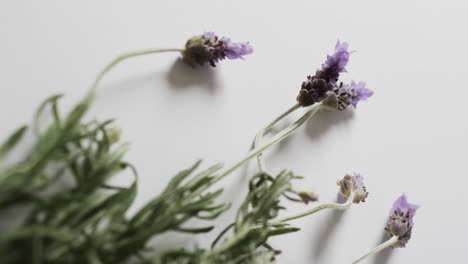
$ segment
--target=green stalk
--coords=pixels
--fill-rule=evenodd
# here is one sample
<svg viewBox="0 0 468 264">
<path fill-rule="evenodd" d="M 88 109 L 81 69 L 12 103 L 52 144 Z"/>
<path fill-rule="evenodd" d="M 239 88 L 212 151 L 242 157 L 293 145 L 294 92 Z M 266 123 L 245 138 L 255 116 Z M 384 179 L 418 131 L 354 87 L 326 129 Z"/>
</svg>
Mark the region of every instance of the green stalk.
<svg viewBox="0 0 468 264">
<path fill-rule="evenodd" d="M 337 209 L 342 210 L 350 208 L 353 203 L 354 198 L 356 193 L 352 192 L 346 202 L 341 204 L 339 203 L 332 203 L 322 204 L 315 207 L 303 213 L 298 214 L 283 218 L 276 223 L 273 223 L 273 225 L 282 223 L 286 222 L 300 218 L 313 214 L 324 209 Z"/>
<path fill-rule="evenodd" d="M 220 180 L 238 168 L 251 159 L 264 151 L 270 147 L 282 141 L 291 134 L 303 124 L 311 117 L 321 109 L 324 107 L 322 103 L 317 103 L 312 106 L 305 114 L 288 127 L 279 132 L 268 141 L 262 145 L 257 147 L 252 150 L 243 158 L 232 165 L 224 169 L 214 180 L 215 183 Z"/>
<path fill-rule="evenodd" d="M 297 102 L 295 105 L 294 105 L 275 119 L 265 127 L 260 130 L 259 131 L 256 135 L 252 146 L 251 150 L 256 148 L 260 143 L 264 135 L 269 132 L 270 129 L 277 123 L 290 114 L 301 107 L 300 106 Z M 260 152 L 257 157 L 259 168 L 261 172 L 266 171 L 266 167 L 262 152 Z"/>
<path fill-rule="evenodd" d="M 183 53 L 184 49 L 173 48 L 170 48 L 166 49 L 151 49 L 136 51 L 125 53 L 115 58 L 104 68 L 101 71 L 97 76 L 94 81 L 87 96 L 87 100 L 91 100 L 95 97 L 95 93 L 100 82 L 107 73 L 118 64 L 123 61 L 129 58 L 145 55 L 150 54 L 154 54 L 166 52 L 179 52 Z"/>
<path fill-rule="evenodd" d="M 379 245 L 369 252 L 352 263 L 352 264 L 356 264 L 359 263 L 365 259 L 369 257 L 374 255 L 380 251 L 388 247 L 392 246 L 398 242 L 399 237 L 397 236 L 392 236 L 391 238 Z"/>
</svg>

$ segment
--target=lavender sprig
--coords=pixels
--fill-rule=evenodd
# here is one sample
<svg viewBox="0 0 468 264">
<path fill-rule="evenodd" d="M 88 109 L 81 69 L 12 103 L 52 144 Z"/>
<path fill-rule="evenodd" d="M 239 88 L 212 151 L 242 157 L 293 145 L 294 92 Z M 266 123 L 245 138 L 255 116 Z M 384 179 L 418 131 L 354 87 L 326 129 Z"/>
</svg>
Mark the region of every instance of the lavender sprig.
<svg viewBox="0 0 468 264">
<path fill-rule="evenodd" d="M 316 71 L 315 75 L 307 77 L 307 81 L 303 82 L 299 94 L 296 99 L 298 102 L 266 126 L 260 130 L 256 135 L 252 145 L 251 150 L 255 149 L 260 145 L 262 138 L 274 125 L 287 116 L 301 107 L 306 107 L 314 105 L 329 110 L 345 110 L 350 104 L 355 108 L 360 100 L 365 100 L 373 95 L 373 92 L 367 88 L 364 82 L 355 83 L 354 81 L 347 85 L 342 84 L 344 83 L 337 84 L 341 73 L 346 72 L 346 67 L 349 60 L 350 54 L 347 43 L 338 41 L 333 54 L 328 56 L 320 69 Z M 260 152 L 257 157 L 259 167 L 260 171 L 265 171 L 266 167 L 262 152 Z M 309 114 L 307 112 L 304 116 Z"/>
<path fill-rule="evenodd" d="M 413 218 L 419 206 L 412 204 L 408 203 L 407 199 L 405 194 L 402 194 L 394 203 L 390 211 L 390 214 L 386 225 L 385 230 L 387 234 L 390 238 L 357 260 L 352 263 L 356 264 L 369 257 L 374 255 L 378 252 L 388 247 L 398 248 L 405 247 L 407 243 L 411 237 L 412 230 L 414 225 Z"/>
<path fill-rule="evenodd" d="M 336 183 L 340 186 L 338 194 L 339 203 L 325 203 L 317 206 L 303 213 L 286 217 L 279 220 L 269 224 L 274 225 L 283 223 L 310 215 L 320 211 L 324 209 L 337 209 L 342 210 L 350 208 L 353 203 L 357 204 L 364 201 L 368 194 L 363 182 L 363 177 L 359 175 L 355 174 L 355 176 L 347 175 L 341 180 Z"/>
<path fill-rule="evenodd" d="M 80 121 L 92 102 L 99 84 L 105 75 L 120 62 L 132 57 L 163 52 L 180 52 L 185 62 L 193 66 L 209 64 L 214 67 L 219 61 L 227 59 L 240 59 L 254 51 L 247 41 L 236 43 L 225 37 L 220 38 L 210 31 L 187 41 L 185 49 L 152 49 L 127 53 L 117 57 L 99 73 L 84 100 L 66 117 L 62 118 L 58 110 L 57 102 L 60 96 L 52 96 L 40 107 L 37 116 L 49 105 L 55 121 L 43 132 L 37 127 L 38 142 L 26 160 L 0 171 L 0 208 L 15 205 L 23 199 L 31 204 L 32 209 L 24 224 L 17 230 L 0 238 L 0 254 L 4 263 L 42 262 L 53 263 L 121 263 L 135 257 L 154 263 L 270 263 L 280 251 L 272 248 L 267 241 L 272 236 L 287 234 L 300 230 L 289 225 L 289 221 L 310 215 L 327 208 L 336 209 L 347 209 L 354 203 L 364 202 L 368 195 L 361 176 L 357 174 L 347 175 L 339 181 L 338 203 L 327 203 L 316 206 L 306 212 L 275 220 L 279 211 L 285 209 L 279 201 L 281 196 L 293 201 L 306 203 L 318 200 L 314 193 L 294 191 L 290 182 L 298 177 L 286 170 L 274 178 L 266 172 L 262 152 L 286 138 L 321 109 L 344 110 L 370 97 L 373 93 L 364 82 L 345 84 L 339 81 L 340 75 L 345 72 L 350 55 L 347 43 L 338 41 L 333 54 L 329 56 L 319 69 L 302 84 L 296 104 L 257 133 L 251 151 L 237 162 L 221 170 L 222 165 L 215 165 L 192 177 L 200 162 L 173 177 L 163 192 L 148 203 L 133 216 L 126 214 L 136 197 L 137 179 L 128 187 L 111 186 L 106 181 L 116 174 L 129 167 L 136 174 L 135 168 L 123 160 L 128 145 L 115 146 L 120 137 L 120 130 L 109 126 L 113 121 L 84 123 Z M 216 202 L 223 189 L 210 191 L 213 185 L 254 157 L 258 158 L 260 173 L 253 176 L 249 183 L 249 192 L 238 211 L 235 221 L 224 230 L 209 249 L 183 250 L 174 250 L 147 260 L 140 254 L 146 247 L 149 240 L 154 236 L 170 230 L 189 233 L 209 232 L 213 227 L 191 228 L 184 225 L 192 218 L 212 220 L 228 209 L 229 205 Z M 404 194 L 394 204 L 385 229 L 390 239 L 359 259 L 356 263 L 389 246 L 404 247 L 411 237 L 414 216 L 417 206 L 408 203 Z M 303 116 L 262 144 L 261 139 L 275 124 L 302 106 L 309 107 Z M 44 194 L 40 192 L 69 172 L 75 181 L 73 187 L 53 194 Z M 0 146 L 0 162 L 21 139 L 26 129 L 22 126 Z M 50 176 L 46 168 L 51 164 L 58 161 L 61 166 Z M 233 232 L 226 240 L 220 240 L 231 228 Z"/>
</svg>

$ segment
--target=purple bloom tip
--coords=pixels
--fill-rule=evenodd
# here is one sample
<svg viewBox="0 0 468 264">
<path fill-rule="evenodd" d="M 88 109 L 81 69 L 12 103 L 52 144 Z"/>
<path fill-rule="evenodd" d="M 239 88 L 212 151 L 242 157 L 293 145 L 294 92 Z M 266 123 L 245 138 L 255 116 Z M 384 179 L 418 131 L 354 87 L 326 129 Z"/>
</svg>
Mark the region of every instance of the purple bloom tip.
<svg viewBox="0 0 468 264">
<path fill-rule="evenodd" d="M 350 101 L 349 103 L 355 107 L 356 107 L 358 102 L 362 100 L 366 100 L 373 95 L 374 92 L 366 87 L 366 83 L 364 82 L 354 83 L 356 82 L 352 81 L 349 88 L 350 97 Z"/>
<path fill-rule="evenodd" d="M 349 60 L 349 56 L 350 54 L 348 50 L 348 43 L 346 42 L 340 42 L 340 40 L 338 40 L 335 46 L 335 50 L 333 56 L 337 61 L 340 68 L 344 71 L 346 71 L 345 68 Z"/>
<path fill-rule="evenodd" d="M 334 54 L 327 56 L 327 59 L 323 65 L 321 70 L 324 77 L 328 77 L 328 82 L 335 83 L 338 79 L 340 72 L 347 72 L 345 68 L 349 60 L 350 54 L 348 50 L 348 42 L 341 42 L 338 40 L 335 46 Z"/>
<path fill-rule="evenodd" d="M 237 43 L 231 42 L 228 38 L 224 39 L 226 48 L 226 57 L 229 59 L 236 59 L 238 58 L 243 59 L 243 57 L 242 56 L 250 54 L 253 52 L 253 49 L 248 42 L 241 42 Z"/>
<path fill-rule="evenodd" d="M 216 38 L 216 34 L 214 32 L 210 31 L 206 32 L 202 35 L 202 37 L 203 39 L 208 40 Z"/>
<path fill-rule="evenodd" d="M 398 197 L 396 201 L 394 203 L 392 209 L 390 213 L 392 214 L 394 211 L 409 212 L 411 222 L 416 212 L 416 210 L 420 207 L 417 205 L 408 203 L 407 198 L 405 193 L 404 193 L 399 197 Z"/>
</svg>

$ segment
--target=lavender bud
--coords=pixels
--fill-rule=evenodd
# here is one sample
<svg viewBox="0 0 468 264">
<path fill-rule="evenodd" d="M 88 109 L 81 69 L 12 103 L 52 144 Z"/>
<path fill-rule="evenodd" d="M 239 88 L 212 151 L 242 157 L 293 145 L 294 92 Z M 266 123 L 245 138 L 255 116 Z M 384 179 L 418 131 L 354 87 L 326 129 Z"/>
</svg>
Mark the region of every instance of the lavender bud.
<svg viewBox="0 0 468 264">
<path fill-rule="evenodd" d="M 117 143 L 120 139 L 121 137 L 122 129 L 118 127 L 113 127 L 109 129 L 108 128 L 107 134 L 110 143 L 113 144 Z"/>
<path fill-rule="evenodd" d="M 414 224 L 413 219 L 415 213 L 419 206 L 412 204 L 408 203 L 407 199 L 405 194 L 402 194 L 394 203 L 392 208 L 386 225 L 385 230 L 389 236 L 396 236 L 399 238 L 397 243 L 392 246 L 397 247 L 404 247 L 411 237 L 412 229 Z"/>
<path fill-rule="evenodd" d="M 308 204 L 310 202 L 314 202 L 318 201 L 318 197 L 315 193 L 302 191 L 297 193 L 298 195 L 305 204 Z"/>
<path fill-rule="evenodd" d="M 338 181 L 337 184 L 340 187 L 338 195 L 338 200 L 342 203 L 347 200 L 350 196 L 353 191 L 355 194 L 353 202 L 357 204 L 361 202 L 364 202 L 368 195 L 366 188 L 363 182 L 363 177 L 360 175 L 355 173 L 354 175 L 346 175 L 343 179 Z"/>
<path fill-rule="evenodd" d="M 225 37 L 220 38 L 212 32 L 207 32 L 202 35 L 193 37 L 187 41 L 185 50 L 183 54 L 183 60 L 193 66 L 198 65 L 202 66 L 208 63 L 214 68 L 220 60 L 229 59 L 243 59 L 242 56 L 250 54 L 254 51 L 248 42 L 243 43 L 243 42 L 236 43 Z"/>
<path fill-rule="evenodd" d="M 327 91 L 329 90 L 327 82 L 323 79 L 319 79 L 314 76 L 308 76 L 306 81 L 303 82 L 299 95 L 297 96 L 297 100 L 301 106 L 305 107 L 321 101 L 325 98 Z"/>
</svg>

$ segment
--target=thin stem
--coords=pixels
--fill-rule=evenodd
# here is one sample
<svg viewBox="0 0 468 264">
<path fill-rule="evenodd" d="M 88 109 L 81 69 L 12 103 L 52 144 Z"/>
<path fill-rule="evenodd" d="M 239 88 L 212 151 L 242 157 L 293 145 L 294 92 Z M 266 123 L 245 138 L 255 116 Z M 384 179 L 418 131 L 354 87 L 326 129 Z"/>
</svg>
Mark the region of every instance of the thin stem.
<svg viewBox="0 0 468 264">
<path fill-rule="evenodd" d="M 374 255 L 380 251 L 397 243 L 399 238 L 398 236 L 392 236 L 391 238 L 379 245 L 369 252 L 363 256 L 352 263 L 352 264 L 356 264 L 369 257 Z"/>
<path fill-rule="evenodd" d="M 278 224 L 290 221 L 296 219 L 304 217 L 310 215 L 327 208 L 343 210 L 349 208 L 353 203 L 354 198 L 356 193 L 352 192 L 351 193 L 349 197 L 346 202 L 341 204 L 339 203 L 332 203 L 322 204 L 317 206 L 313 208 L 312 209 L 300 214 L 294 215 L 280 219 L 277 224 Z"/>
<path fill-rule="evenodd" d="M 234 227 L 234 223 L 232 223 L 229 225 L 224 229 L 222 231 L 216 238 L 212 243 L 211 246 L 211 248 L 214 248 L 217 243 L 227 231 L 233 227 Z"/>
<path fill-rule="evenodd" d="M 151 49 L 131 52 L 120 55 L 115 58 L 104 68 L 101 71 L 97 76 L 92 84 L 92 85 L 88 93 L 87 98 L 88 100 L 92 100 L 94 98 L 96 90 L 100 82 L 107 73 L 119 63 L 122 61 L 132 57 L 142 56 L 143 55 L 160 53 L 167 52 L 184 52 L 184 49 L 181 49 L 174 48 L 170 49 Z"/>
<path fill-rule="evenodd" d="M 320 103 L 316 103 L 318 104 L 313 105 L 309 111 L 308 111 L 301 117 L 288 127 L 284 129 L 271 138 L 269 141 L 262 145 L 257 147 L 252 150 L 243 158 L 237 162 L 230 166 L 224 169 L 214 180 L 215 183 L 220 180 L 241 166 L 246 162 L 257 155 L 265 150 L 281 141 L 291 134 L 311 117 L 320 110 L 324 106 Z"/>
<path fill-rule="evenodd" d="M 260 130 L 259 131 L 256 135 L 251 149 L 255 149 L 260 143 L 264 135 L 269 132 L 270 129 L 278 122 L 291 113 L 300 108 L 299 102 L 290 108 L 272 121 L 272 122 L 265 127 Z M 266 171 L 266 167 L 262 152 L 260 152 L 257 157 L 259 167 L 260 171 Z"/>
<path fill-rule="evenodd" d="M 276 226 L 284 224 L 286 222 L 300 218 L 310 215 L 327 208 L 343 210 L 349 208 L 353 203 L 354 198 L 356 193 L 352 192 L 346 202 L 341 204 L 337 203 L 331 203 L 319 205 L 310 210 L 303 213 L 283 218 L 277 221 L 267 223 L 271 226 Z M 261 225 L 256 225 L 251 228 L 253 229 L 260 228 L 263 226 Z"/>
</svg>

